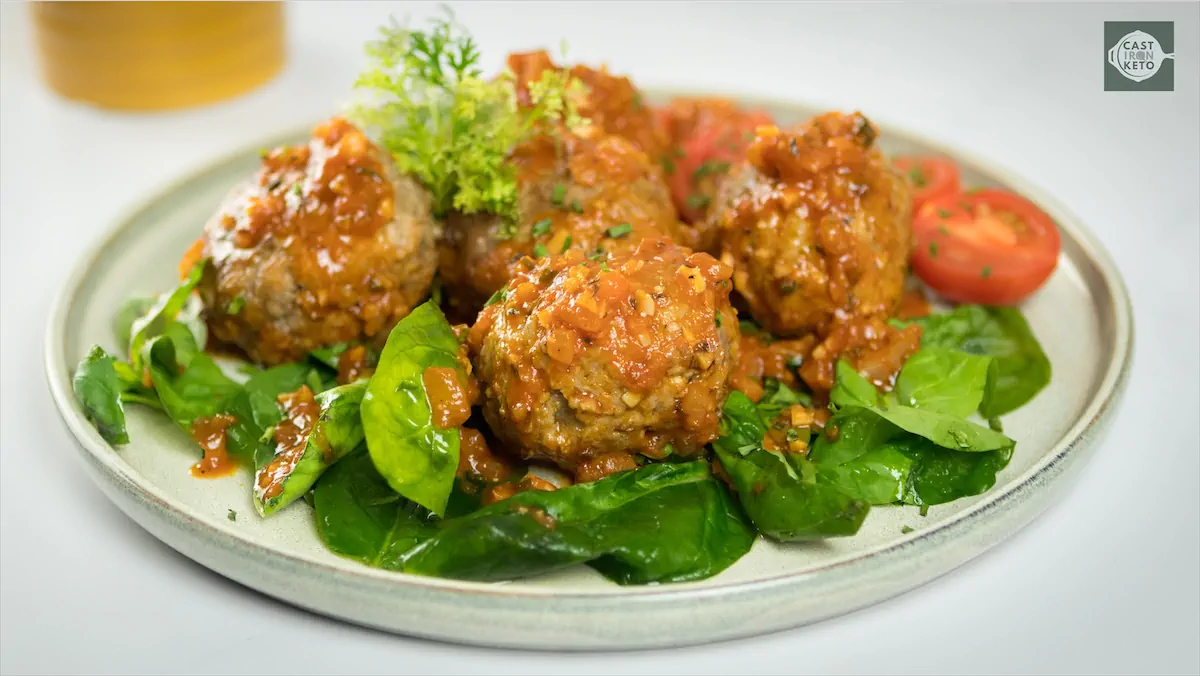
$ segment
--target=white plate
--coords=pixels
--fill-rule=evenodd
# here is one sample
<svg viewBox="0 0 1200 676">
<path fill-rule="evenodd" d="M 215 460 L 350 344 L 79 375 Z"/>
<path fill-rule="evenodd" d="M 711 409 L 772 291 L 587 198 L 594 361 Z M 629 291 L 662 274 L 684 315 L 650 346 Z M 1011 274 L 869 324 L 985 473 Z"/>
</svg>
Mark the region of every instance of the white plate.
<svg viewBox="0 0 1200 676">
<path fill-rule="evenodd" d="M 875 507 L 857 536 L 804 545 L 780 545 L 759 540 L 750 554 L 713 580 L 664 586 L 618 587 L 582 566 L 561 573 L 517 582 L 487 584 L 418 577 L 369 568 L 326 551 L 316 536 L 309 507 L 301 501 L 268 520 L 258 519 L 251 504 L 247 473 L 220 480 L 195 480 L 188 471 L 198 456 L 193 443 L 165 417 L 134 405 L 128 409 L 130 444 L 114 451 L 86 421 L 71 391 L 73 367 L 93 343 L 117 351 L 109 324 L 115 311 L 128 296 L 162 291 L 177 282 L 176 262 L 231 186 L 256 168 L 259 148 L 297 140 L 303 132 L 267 140 L 168 186 L 118 223 L 79 263 L 52 308 L 46 339 L 46 372 L 58 410 L 77 440 L 90 475 L 125 513 L 167 544 L 214 571 L 271 596 L 331 616 L 405 634 L 483 645 L 551 649 L 634 648 L 694 644 L 774 631 L 844 613 L 909 590 L 953 569 L 1014 533 L 1047 506 L 1068 475 L 1093 449 L 1114 413 L 1129 370 L 1133 333 L 1129 298 L 1109 256 L 1073 215 L 1035 188 L 977 160 L 882 124 L 881 144 L 887 152 L 943 153 L 959 162 L 966 185 L 1000 185 L 1035 201 L 1061 225 L 1064 255 L 1048 286 L 1022 308 L 1053 364 L 1053 381 L 1034 401 L 1005 419 L 1005 430 L 1019 442 L 1012 460 L 990 493 L 932 508 L 924 518 L 912 507 Z M 746 101 L 770 109 L 781 122 L 799 121 L 818 111 L 802 105 Z"/>
</svg>

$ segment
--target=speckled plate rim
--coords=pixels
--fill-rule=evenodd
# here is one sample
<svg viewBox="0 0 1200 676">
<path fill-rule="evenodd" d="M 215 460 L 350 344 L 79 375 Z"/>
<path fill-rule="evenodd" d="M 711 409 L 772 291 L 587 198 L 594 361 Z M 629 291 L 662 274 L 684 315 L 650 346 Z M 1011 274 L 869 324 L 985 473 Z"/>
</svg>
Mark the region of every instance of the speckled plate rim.
<svg viewBox="0 0 1200 676">
<path fill-rule="evenodd" d="M 969 153 L 871 117 L 884 133 L 969 163 L 1042 206 L 1095 267 L 1108 291 L 1113 333 L 1112 357 L 1078 420 L 1039 462 L 989 493 L 987 498 L 935 525 L 815 568 L 751 581 L 694 587 L 678 585 L 564 591 L 422 577 L 369 568 L 352 561 L 327 564 L 266 547 L 218 520 L 173 501 L 114 452 L 87 421 L 73 395 L 65 331 L 73 300 L 92 269 L 141 214 L 197 178 L 253 153 L 262 143 L 232 152 L 166 184 L 128 210 L 80 258 L 54 300 L 46 327 L 44 360 L 50 392 L 62 419 L 76 440 L 89 473 L 118 507 L 159 539 L 216 572 L 286 602 L 356 623 L 415 636 L 480 645 L 562 650 L 627 649 L 685 645 L 772 632 L 839 615 L 881 601 L 931 581 L 1009 537 L 1043 511 L 1055 491 L 1050 490 L 1104 434 L 1125 388 L 1132 361 L 1134 334 L 1131 304 L 1126 287 L 1110 255 L 1074 214 L 1048 194 L 1007 169 Z M 748 613 L 780 599 L 821 592 L 827 598 L 793 614 L 758 613 L 754 622 L 728 622 L 702 633 L 661 635 L 624 628 L 614 632 L 554 629 L 562 617 L 642 617 L 654 607 L 664 616 L 696 612 L 696 604 L 735 599 Z M 356 600 L 368 600 L 382 593 L 407 595 L 414 603 L 492 613 L 510 613 L 546 627 L 546 635 L 538 635 L 536 625 L 520 633 L 498 630 L 491 635 L 452 632 L 364 616 L 354 610 Z M 295 580 L 321 580 L 336 584 L 345 597 L 340 603 L 295 597 Z M 729 93 L 704 92 L 705 96 L 724 96 L 748 105 L 816 110 L 806 101 Z M 280 135 L 264 143 L 271 145 L 306 134 L 307 128 Z M 657 88 L 646 91 L 656 97 L 697 94 Z M 554 613 L 546 614 L 545 601 L 554 600 Z M 205 550 L 216 546 L 226 557 Z"/>
</svg>

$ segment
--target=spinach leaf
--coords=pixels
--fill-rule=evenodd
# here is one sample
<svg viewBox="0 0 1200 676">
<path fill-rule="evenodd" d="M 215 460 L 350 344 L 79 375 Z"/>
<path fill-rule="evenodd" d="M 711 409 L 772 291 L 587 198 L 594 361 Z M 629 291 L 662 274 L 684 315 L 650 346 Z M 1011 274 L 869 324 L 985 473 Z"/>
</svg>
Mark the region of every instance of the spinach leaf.
<svg viewBox="0 0 1200 676">
<path fill-rule="evenodd" d="M 926 347 L 918 351 L 905 363 L 898 375 L 895 385 L 896 400 L 902 405 L 964 418 L 970 416 L 978 409 L 987 389 L 989 370 L 993 360 L 989 357 L 979 356 L 956 350 Z"/>
<path fill-rule="evenodd" d="M 241 386 L 227 377 L 208 355 L 198 351 L 190 333 L 184 331 L 181 336 L 162 335 L 151 339 L 145 346 L 149 357 L 147 365 L 155 391 L 166 412 L 172 420 L 190 435 L 192 425 L 198 418 L 211 416 L 224 411 L 229 402 L 242 390 Z"/>
<path fill-rule="evenodd" d="M 967 451 L 987 451 L 1012 446 L 1014 442 L 1002 434 L 970 422 L 958 416 L 939 412 L 935 409 L 919 409 L 895 404 L 894 399 L 881 399 L 873 386 L 844 361 L 839 361 L 836 367 L 836 383 L 830 398 L 844 410 L 860 407 L 867 409 L 899 428 L 925 438 L 944 448 Z M 867 388 L 877 400 L 875 404 L 867 403 Z M 949 386 L 948 390 L 957 389 Z"/>
<path fill-rule="evenodd" d="M 415 309 L 391 331 L 376 371 L 369 381 L 362 403 L 362 421 L 370 455 L 376 467 L 397 493 L 441 515 L 454 484 L 459 452 L 459 429 L 440 429 L 433 424 L 431 408 L 422 378 L 424 371 L 431 367 L 459 368 L 458 357 L 459 343 L 451 327 L 438 307 L 428 302 Z"/>
<path fill-rule="evenodd" d="M 715 575 L 730 566 L 748 552 L 756 537 L 756 532 L 741 511 L 735 499 L 721 482 L 711 479 L 664 488 L 594 520 L 588 526 L 601 541 L 600 549 L 609 552 L 587 564 L 618 584 L 641 584 L 675 582 L 703 579 Z"/>
<path fill-rule="evenodd" d="M 960 498 L 984 493 L 995 485 L 997 474 L 1009 463 L 1013 451 L 1012 447 L 979 453 L 964 453 L 940 448 L 924 440 L 910 438 L 894 447 L 913 461 L 904 490 L 903 503 L 918 505 L 935 505 L 953 501 Z"/>
<path fill-rule="evenodd" d="M 253 497 L 256 508 L 262 516 L 268 516 L 306 494 L 323 472 L 363 442 L 364 436 L 360 415 L 360 407 L 368 381 L 360 381 L 322 392 L 315 397 L 321 411 L 298 457 L 281 458 L 274 453 L 268 458 L 257 458 Z"/>
<path fill-rule="evenodd" d="M 264 370 L 253 375 L 243 384 L 240 392 L 230 399 L 222 411 L 234 417 L 236 421 L 226 430 L 227 452 L 242 464 L 253 466 L 274 455 L 274 447 L 270 432 L 283 418 L 277 402 L 278 397 L 282 394 L 296 391 L 307 382 L 311 368 L 301 364 L 285 364 Z"/>
<path fill-rule="evenodd" d="M 840 464 L 818 464 L 818 475 L 849 495 L 857 497 L 874 505 L 889 504 L 903 501 L 906 496 L 906 489 L 916 460 L 901 450 L 899 443 L 888 443 L 872 447 L 848 462 Z"/>
<path fill-rule="evenodd" d="M 340 355 L 351 347 L 353 343 L 343 342 L 310 351 L 308 355 L 309 359 L 336 372 L 338 369 Z"/>
<path fill-rule="evenodd" d="M 128 386 L 118 373 L 117 366 L 118 361 L 109 355 L 100 346 L 94 346 L 79 364 L 73 378 L 73 390 L 83 409 L 86 417 L 97 429 L 103 438 L 111 444 L 125 444 L 129 442 L 126 426 L 122 395 Z"/>
<path fill-rule="evenodd" d="M 980 414 L 986 418 L 999 417 L 1023 406 L 1048 384 L 1051 378 L 1051 364 L 1024 317 L 1016 308 L 962 305 L 947 313 L 935 314 L 914 321 L 923 327 L 922 345 L 926 347 L 945 347 L 994 358 L 995 370 L 989 381 L 987 393 L 979 408 Z"/>
<path fill-rule="evenodd" d="M 435 533 L 436 523 L 430 512 L 398 495 L 378 472 L 365 448 L 360 446 L 358 450 L 328 470 L 315 484 L 312 500 L 318 534 L 328 548 L 340 555 L 358 560 L 368 565 L 393 570 L 402 570 L 401 559 L 405 553 Z"/>
<path fill-rule="evenodd" d="M 147 314 L 156 301 L 154 297 L 135 297 L 125 301 L 112 320 L 112 329 L 119 345 L 123 347 L 129 346 L 132 335 L 132 326 L 135 321 Z"/>
<path fill-rule="evenodd" d="M 779 416 L 783 410 L 794 405 L 811 406 L 811 396 L 806 393 L 800 393 L 793 390 L 775 378 L 764 378 L 764 392 L 762 397 L 756 405 L 761 418 L 769 423 Z"/>
<path fill-rule="evenodd" d="M 152 338 L 163 334 L 169 325 L 173 323 L 189 303 L 189 299 L 203 275 L 209 259 L 202 259 L 194 266 L 185 280 L 171 292 L 161 295 L 144 315 L 133 321 L 130 330 L 131 336 L 129 344 L 131 361 L 135 372 L 141 373 L 145 358 L 142 350 Z M 202 336 L 194 335 L 194 341 L 199 347 L 203 346 Z M 188 322 L 189 330 L 199 330 L 196 326 L 197 322 Z"/>
<path fill-rule="evenodd" d="M 799 541 L 855 534 L 870 508 L 867 502 L 848 495 L 819 474 L 815 465 L 801 455 L 768 451 L 762 446 L 769 422 L 762 418 L 752 401 L 742 393 L 734 391 L 728 396 L 723 413 L 720 436 L 713 446 L 723 468 L 732 481 L 743 509 L 761 533 L 776 540 Z"/>
<path fill-rule="evenodd" d="M 417 574 L 477 580 L 499 580 L 533 575 L 585 562 L 619 583 L 669 582 L 696 579 L 718 573 L 748 551 L 755 535 L 704 462 L 657 464 L 552 492 L 528 491 L 455 519 L 439 520 L 424 508 L 395 494 L 365 453 L 356 452 L 326 472 L 312 492 L 319 533 L 331 550 L 374 566 Z"/>
</svg>

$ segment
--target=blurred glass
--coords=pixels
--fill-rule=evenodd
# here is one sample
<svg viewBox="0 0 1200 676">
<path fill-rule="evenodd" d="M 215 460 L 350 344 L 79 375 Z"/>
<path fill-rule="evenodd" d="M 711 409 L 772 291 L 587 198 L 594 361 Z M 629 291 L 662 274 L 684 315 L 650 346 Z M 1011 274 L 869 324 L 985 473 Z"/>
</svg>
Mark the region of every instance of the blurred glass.
<svg viewBox="0 0 1200 676">
<path fill-rule="evenodd" d="M 227 99 L 262 85 L 280 72 L 285 59 L 284 7 L 278 2 L 37 2 L 31 4 L 44 77 L 51 88 L 67 97 L 110 108 L 136 110 L 181 108 Z"/>
</svg>

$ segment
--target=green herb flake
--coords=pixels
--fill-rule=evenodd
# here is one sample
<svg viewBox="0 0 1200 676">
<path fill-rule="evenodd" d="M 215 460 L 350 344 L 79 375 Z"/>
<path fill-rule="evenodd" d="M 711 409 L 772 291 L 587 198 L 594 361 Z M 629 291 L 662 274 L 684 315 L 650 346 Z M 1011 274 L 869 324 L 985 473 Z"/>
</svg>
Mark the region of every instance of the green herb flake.
<svg viewBox="0 0 1200 676">
<path fill-rule="evenodd" d="M 945 224 L 944 223 L 940 223 L 937 228 L 938 232 L 943 235 L 948 236 L 950 233 Z"/>
<path fill-rule="evenodd" d="M 921 517 L 925 517 L 928 515 L 930 506 L 928 504 L 920 505 L 919 513 Z"/>
<path fill-rule="evenodd" d="M 584 208 L 580 201 L 574 200 L 570 203 L 569 208 L 574 213 L 580 214 L 584 213 Z"/>
<path fill-rule="evenodd" d="M 661 158 L 661 163 L 663 167 L 664 173 L 669 176 L 675 174 L 675 164 L 674 160 L 670 157 L 665 156 Z"/>
<path fill-rule="evenodd" d="M 539 237 L 545 235 L 551 231 L 552 219 L 547 218 L 534 223 L 531 229 L 531 234 L 535 237 Z"/>
<path fill-rule="evenodd" d="M 926 183 L 926 178 L 922 169 L 920 166 L 913 166 L 908 172 L 909 179 L 915 187 L 923 187 Z"/>
<path fill-rule="evenodd" d="M 237 512 L 230 508 L 227 512 L 227 519 L 232 522 L 236 522 L 237 518 Z"/>
<path fill-rule="evenodd" d="M 292 191 L 295 196 L 300 197 L 303 193 L 303 189 L 301 183 L 298 182 L 293 185 Z"/>
<path fill-rule="evenodd" d="M 492 305 L 505 301 L 508 293 L 508 289 L 507 284 L 494 292 L 485 304 L 485 307 L 489 307 Z"/>
<path fill-rule="evenodd" d="M 607 261 L 608 255 L 603 249 L 597 248 L 588 254 L 588 258 L 593 261 L 600 262 Z"/>
<path fill-rule="evenodd" d="M 703 178 L 708 175 L 721 174 L 727 171 L 731 165 L 727 162 L 715 161 L 708 161 L 703 164 L 694 171 L 692 177 L 693 184 L 697 183 Z"/>
<path fill-rule="evenodd" d="M 533 251 L 536 257 L 541 258 L 548 257 L 549 253 L 546 247 L 543 244 L 539 243 L 534 246 Z"/>
<path fill-rule="evenodd" d="M 601 266 L 600 267 L 602 272 L 610 272 L 611 270 L 607 263 L 608 262 L 601 262 Z"/>
<path fill-rule="evenodd" d="M 561 206 L 564 202 L 567 189 L 565 185 L 561 184 L 557 184 L 552 188 L 551 203 L 557 206 Z"/>
<path fill-rule="evenodd" d="M 990 278 L 992 271 L 991 266 L 984 266 L 981 271 L 981 278 L 986 279 Z"/>
<path fill-rule="evenodd" d="M 903 525 L 901 529 L 901 534 L 906 534 L 914 532 L 915 529 L 907 525 Z"/>
<path fill-rule="evenodd" d="M 573 242 L 573 238 L 568 235 L 565 239 L 562 247 L 560 253 L 565 253 L 571 246 Z"/>
<path fill-rule="evenodd" d="M 937 258 L 938 252 L 938 242 L 930 242 L 928 250 L 931 258 Z"/>
<path fill-rule="evenodd" d="M 711 199 L 710 197 L 700 194 L 692 194 L 687 198 L 686 202 L 689 207 L 696 209 L 704 209 L 710 203 Z"/>
<path fill-rule="evenodd" d="M 620 238 L 632 232 L 633 228 L 631 224 L 627 223 L 623 223 L 609 228 L 606 232 L 608 237 L 615 238 Z"/>
<path fill-rule="evenodd" d="M 720 311 L 717 311 L 714 316 L 714 322 L 716 327 L 718 328 L 722 327 L 722 315 Z"/>
<path fill-rule="evenodd" d="M 950 212 L 944 209 L 938 209 L 937 214 L 939 218 L 946 219 L 950 218 L 951 214 Z"/>
<path fill-rule="evenodd" d="M 238 315 L 244 308 L 246 304 L 246 298 L 241 294 L 237 294 L 227 305 L 225 309 L 226 313 L 230 315 Z"/>
</svg>

